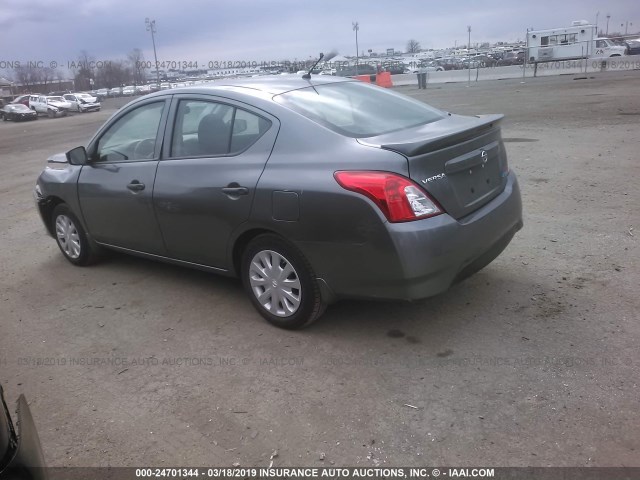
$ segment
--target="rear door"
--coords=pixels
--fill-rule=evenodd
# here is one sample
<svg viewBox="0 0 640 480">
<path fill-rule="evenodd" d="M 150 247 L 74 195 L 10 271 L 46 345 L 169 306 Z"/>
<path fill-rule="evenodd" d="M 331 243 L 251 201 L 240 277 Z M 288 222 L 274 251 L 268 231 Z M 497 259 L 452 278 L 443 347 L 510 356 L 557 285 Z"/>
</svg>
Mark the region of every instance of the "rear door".
<svg viewBox="0 0 640 480">
<path fill-rule="evenodd" d="M 217 97 L 207 96 L 180 95 L 175 97 L 165 138 L 171 138 L 171 143 L 159 164 L 154 189 L 154 203 L 158 220 L 169 257 L 227 270 L 227 250 L 229 239 L 234 229 L 248 219 L 256 186 L 274 145 L 279 125 L 278 120 L 262 111 L 243 104 Z"/>
<path fill-rule="evenodd" d="M 165 255 L 164 245 L 153 210 L 152 192 L 162 145 L 162 133 L 165 125 L 170 102 L 168 97 L 157 97 L 129 107 L 106 125 L 89 147 L 90 163 L 82 167 L 78 183 L 78 192 L 82 213 L 89 231 L 96 241 L 123 248 L 160 255 Z"/>
</svg>

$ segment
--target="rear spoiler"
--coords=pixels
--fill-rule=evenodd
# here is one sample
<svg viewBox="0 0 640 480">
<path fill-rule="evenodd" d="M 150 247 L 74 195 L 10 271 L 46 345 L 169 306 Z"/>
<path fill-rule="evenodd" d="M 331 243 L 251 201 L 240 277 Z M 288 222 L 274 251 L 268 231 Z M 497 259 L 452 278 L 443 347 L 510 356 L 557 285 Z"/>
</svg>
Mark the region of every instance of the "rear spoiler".
<svg viewBox="0 0 640 480">
<path fill-rule="evenodd" d="M 499 114 L 491 114 L 472 117 L 454 115 L 449 115 L 442 120 L 419 127 L 412 136 L 405 141 L 376 143 L 374 139 L 368 139 L 361 143 L 376 144 L 381 148 L 394 151 L 410 157 L 429 153 L 459 144 L 488 132 L 498 127 L 505 115 Z M 379 139 L 383 140 L 386 134 Z"/>
</svg>

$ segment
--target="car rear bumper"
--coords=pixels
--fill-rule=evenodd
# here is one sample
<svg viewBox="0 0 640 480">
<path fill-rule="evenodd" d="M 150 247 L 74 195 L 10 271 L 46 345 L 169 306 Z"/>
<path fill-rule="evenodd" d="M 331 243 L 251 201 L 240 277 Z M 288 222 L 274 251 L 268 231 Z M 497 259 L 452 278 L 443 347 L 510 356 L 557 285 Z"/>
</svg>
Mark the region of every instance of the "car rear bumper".
<svg viewBox="0 0 640 480">
<path fill-rule="evenodd" d="M 326 250 L 323 256 L 326 260 L 316 271 L 336 298 L 366 298 L 415 300 L 432 296 L 447 290 L 450 286 L 486 266 L 504 250 L 514 235 L 522 226 L 522 207 L 519 186 L 515 175 L 510 172 L 505 190 L 486 205 L 459 220 L 445 214 L 423 220 L 403 223 L 386 223 L 386 235 L 378 234 L 365 244 L 357 246 L 333 244 L 331 254 Z"/>
</svg>

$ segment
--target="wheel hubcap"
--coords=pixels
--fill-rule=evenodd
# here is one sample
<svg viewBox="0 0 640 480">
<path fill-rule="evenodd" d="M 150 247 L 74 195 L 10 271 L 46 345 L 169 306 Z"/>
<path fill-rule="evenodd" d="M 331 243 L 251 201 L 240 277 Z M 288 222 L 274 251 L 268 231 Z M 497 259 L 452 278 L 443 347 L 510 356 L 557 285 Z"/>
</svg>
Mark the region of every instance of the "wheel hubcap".
<svg viewBox="0 0 640 480">
<path fill-rule="evenodd" d="M 63 251 L 69 258 L 76 259 L 80 256 L 81 250 L 79 234 L 75 225 L 71 219 L 65 215 L 59 215 L 56 219 L 55 225 L 56 229 L 56 235 L 58 242 L 62 248 Z"/>
<path fill-rule="evenodd" d="M 258 302 L 271 314 L 281 317 L 287 317 L 292 315 L 298 310 L 301 300 L 301 283 L 296 271 L 288 260 L 279 253 L 269 250 L 264 250 L 257 253 L 252 259 L 249 270 L 250 286 Z"/>
</svg>

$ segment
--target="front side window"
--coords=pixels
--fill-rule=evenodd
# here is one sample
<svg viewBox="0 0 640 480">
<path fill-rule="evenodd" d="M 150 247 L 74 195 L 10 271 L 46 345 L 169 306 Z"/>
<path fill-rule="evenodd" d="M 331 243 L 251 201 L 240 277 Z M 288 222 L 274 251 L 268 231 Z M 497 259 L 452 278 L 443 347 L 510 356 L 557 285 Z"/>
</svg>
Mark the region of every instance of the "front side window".
<svg viewBox="0 0 640 480">
<path fill-rule="evenodd" d="M 431 123 L 444 118 L 444 113 L 414 99 L 359 82 L 340 82 L 304 88 L 284 93 L 274 97 L 277 102 L 336 132 L 349 137 L 370 137 Z"/>
<path fill-rule="evenodd" d="M 156 152 L 156 140 L 165 102 L 161 101 L 139 107 L 127 113 L 112 124 L 99 140 L 96 153 L 99 161 L 129 161 L 151 159 L 157 158 L 159 152 Z"/>
<path fill-rule="evenodd" d="M 175 121 L 175 125 L 171 148 L 171 157 L 205 157 L 235 154 L 244 150 L 254 143 L 269 127 L 272 123 L 263 118 L 241 109 L 225 104 L 214 102 L 198 100 L 181 100 L 178 107 Z"/>
</svg>

